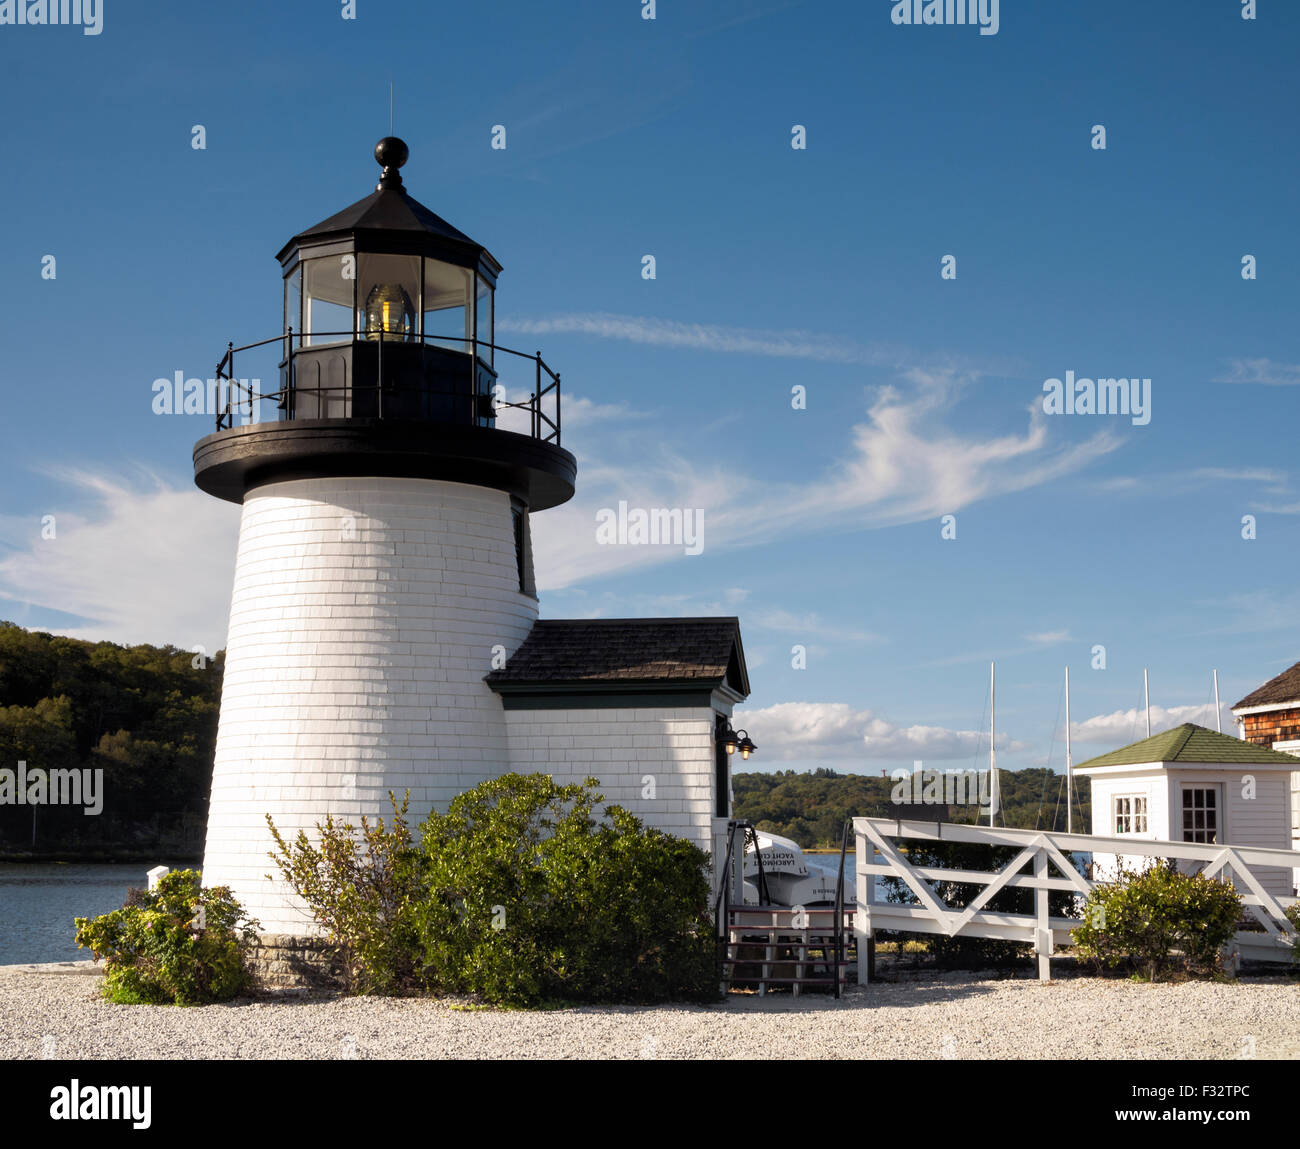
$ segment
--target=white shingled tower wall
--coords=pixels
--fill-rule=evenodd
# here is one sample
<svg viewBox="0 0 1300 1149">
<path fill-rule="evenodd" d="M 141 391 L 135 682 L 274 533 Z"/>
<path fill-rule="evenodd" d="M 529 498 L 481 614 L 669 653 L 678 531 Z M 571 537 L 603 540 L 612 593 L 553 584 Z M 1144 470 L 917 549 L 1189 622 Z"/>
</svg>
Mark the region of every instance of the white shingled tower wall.
<svg viewBox="0 0 1300 1149">
<path fill-rule="evenodd" d="M 386 793 L 410 790 L 413 828 L 435 806 L 510 768 L 507 735 L 501 702 L 482 681 L 498 643 L 511 655 L 538 616 L 536 598 L 520 592 L 510 496 L 502 491 L 444 481 L 370 477 L 280 481 L 253 488 L 245 498 L 240 530 L 203 872 L 205 886 L 228 885 L 267 933 L 313 933 L 310 919 L 289 895 L 271 860 L 267 812 L 288 839 L 332 814 L 350 819 L 392 814 Z"/>
</svg>

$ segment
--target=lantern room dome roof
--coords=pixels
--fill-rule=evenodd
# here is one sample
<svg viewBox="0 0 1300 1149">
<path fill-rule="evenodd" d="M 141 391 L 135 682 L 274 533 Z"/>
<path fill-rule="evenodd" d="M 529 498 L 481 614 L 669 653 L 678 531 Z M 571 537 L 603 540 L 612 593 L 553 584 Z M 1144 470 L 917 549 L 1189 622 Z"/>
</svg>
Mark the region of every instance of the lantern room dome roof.
<svg viewBox="0 0 1300 1149">
<path fill-rule="evenodd" d="M 471 268 L 480 267 L 494 279 L 502 268 L 492 255 L 482 246 L 407 193 L 398 170 L 406 161 L 408 146 L 397 137 L 385 137 L 375 147 L 375 158 L 384 168 L 376 191 L 295 236 L 276 255 L 285 266 L 300 248 L 330 246 L 342 242 L 356 250 L 420 254 Z"/>
</svg>

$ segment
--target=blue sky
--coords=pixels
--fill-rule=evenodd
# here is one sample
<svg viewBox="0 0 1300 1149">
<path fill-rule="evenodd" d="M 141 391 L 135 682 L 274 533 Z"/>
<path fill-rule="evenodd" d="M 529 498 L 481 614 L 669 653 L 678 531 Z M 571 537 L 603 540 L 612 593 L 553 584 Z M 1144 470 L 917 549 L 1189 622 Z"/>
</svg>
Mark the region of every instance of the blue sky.
<svg viewBox="0 0 1300 1149">
<path fill-rule="evenodd" d="M 370 192 L 377 172 L 369 151 L 387 129 L 391 80 L 410 193 L 488 247 L 504 266 L 497 297 L 498 342 L 542 352 L 564 375 L 566 444 L 579 457 L 579 496 L 533 520 L 544 616 L 739 614 L 754 687 L 744 720 L 762 750 L 755 766 L 878 771 L 920 759 L 963 766 L 986 754 L 988 661 L 997 659 L 999 765 L 1062 764 L 1061 678 L 1071 665 L 1077 761 L 1141 734 L 1142 667 L 1150 667 L 1157 725 L 1212 720 L 1211 668 L 1227 705 L 1300 657 L 1300 483 L 1293 455 L 1300 377 L 1296 209 L 1299 6 L 1263 0 L 1256 21 L 1242 21 L 1238 0 L 1000 4 L 1000 29 L 893 26 L 890 2 L 660 1 L 647 21 L 640 0 L 476 6 L 357 1 L 354 21 L 335 3 L 105 3 L 102 29 L 0 26 L 0 89 L 5 99 L 0 301 L 6 325 L 0 463 L 0 617 L 88 637 L 215 646 L 223 641 L 238 511 L 193 489 L 189 453 L 211 419 L 151 413 L 155 378 L 210 375 L 224 345 L 273 336 L 281 324 L 277 250 L 292 235 Z M 704 549 L 597 546 L 595 513 L 618 503 L 702 509 Z M 1043 382 L 1066 374 L 1151 378 L 1151 419 L 1042 413 Z M 1258 279 L 1242 280 L 1243 255 L 1257 257 Z M 942 515 L 956 515 L 957 538 L 941 539 Z M 1106 150 L 1091 147 L 1093 124 L 1106 125 Z M 807 410 L 791 409 L 793 386 L 806 387 Z M 806 127 L 807 149 L 791 148 L 792 126 Z M 1242 539 L 1242 516 L 1255 515 L 1257 538 Z"/>
</svg>

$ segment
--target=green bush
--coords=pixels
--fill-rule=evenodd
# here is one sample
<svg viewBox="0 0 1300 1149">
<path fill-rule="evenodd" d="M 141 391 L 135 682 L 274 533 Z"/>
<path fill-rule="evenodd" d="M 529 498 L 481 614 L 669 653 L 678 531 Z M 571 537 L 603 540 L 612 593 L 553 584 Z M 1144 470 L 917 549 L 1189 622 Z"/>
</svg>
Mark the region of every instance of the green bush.
<svg viewBox="0 0 1300 1149">
<path fill-rule="evenodd" d="M 317 826 L 317 845 L 303 831 L 289 844 L 267 817 L 278 851 L 271 854 L 282 875 L 340 949 L 352 991 L 393 993 L 415 988 L 472 995 L 493 1003 L 525 1005 L 551 1000 L 612 1001 L 708 1000 L 719 996 L 715 946 L 709 903 L 708 855 L 690 842 L 647 828 L 620 806 L 605 806 L 592 778 L 583 785 L 559 786 L 549 776 L 508 774 L 455 798 L 446 814 L 433 813 L 423 825 L 420 847 L 413 846 L 401 804 L 390 823 L 361 821 L 361 830 L 332 818 Z"/>
<path fill-rule="evenodd" d="M 1139 872 L 1122 869 L 1117 882 L 1097 885 L 1084 906 L 1084 924 L 1072 931 L 1078 955 L 1107 967 L 1127 965 L 1155 981 L 1176 965 L 1175 950 L 1181 952 L 1184 966 L 1194 973 L 1218 973 L 1221 969 L 1221 949 L 1235 934 L 1241 914 L 1241 899 L 1230 882 L 1183 873 L 1171 864 L 1158 862 Z"/>
<path fill-rule="evenodd" d="M 359 837 L 353 825 L 330 817 L 317 828 L 320 844 L 315 846 L 302 830 L 291 844 L 286 842 L 268 813 L 267 822 L 279 850 L 268 855 L 340 952 L 349 989 L 362 993 L 395 993 L 415 986 L 417 941 L 410 916 L 419 890 L 419 860 L 406 821 L 409 791 L 399 809 L 394 794 L 389 793 L 395 815 L 389 825 L 380 817 L 372 826 L 363 815 Z"/>
<path fill-rule="evenodd" d="M 107 959 L 104 996 L 117 1003 L 191 1005 L 231 999 L 247 987 L 246 949 L 255 942 L 258 921 L 245 918 L 244 912 L 227 887 L 203 888 L 197 870 L 167 872 L 153 891 L 133 891 L 123 908 L 93 919 L 75 918 L 77 945 L 91 950 L 95 960 Z"/>
<path fill-rule="evenodd" d="M 713 928 L 709 910 L 708 854 L 689 842 L 649 828 L 621 807 L 609 806 L 596 815 L 603 800 L 591 778 L 582 785 L 557 785 L 549 776 L 512 774 L 487 782 L 455 799 L 446 814 L 432 814 L 423 827 L 424 893 L 415 912 L 427 983 L 437 990 L 472 994 L 499 1004 L 535 1004 L 546 1000 L 611 1001 L 712 1000 L 719 996 Z"/>
<path fill-rule="evenodd" d="M 1300 901 L 1286 908 L 1285 915 L 1292 928 L 1292 932 L 1289 938 L 1289 943 L 1292 949 L 1292 959 L 1293 965 L 1300 966 Z"/>
</svg>

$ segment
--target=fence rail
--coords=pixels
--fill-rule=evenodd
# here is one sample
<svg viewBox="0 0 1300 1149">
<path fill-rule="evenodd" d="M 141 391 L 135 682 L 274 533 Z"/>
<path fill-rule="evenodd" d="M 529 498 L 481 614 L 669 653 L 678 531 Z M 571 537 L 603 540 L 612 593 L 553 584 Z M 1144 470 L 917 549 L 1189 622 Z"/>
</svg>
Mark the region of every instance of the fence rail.
<svg viewBox="0 0 1300 1149">
<path fill-rule="evenodd" d="M 1068 856 L 1071 851 L 1139 857 L 1169 858 L 1195 863 L 1206 877 L 1231 877 L 1262 932 L 1238 931 L 1233 942 L 1233 956 L 1264 961 L 1291 961 L 1293 951 L 1287 938 L 1293 931 L 1284 911 L 1298 900 L 1268 892 L 1251 867 L 1300 868 L 1300 852 L 1243 846 L 1190 843 L 999 828 L 895 818 L 853 818 L 856 847 L 856 904 L 853 923 L 857 941 L 858 984 L 868 983 L 871 939 L 876 929 L 1011 940 L 1034 945 L 1040 980 L 1050 980 L 1050 958 L 1058 944 L 1067 944 L 1080 919 L 1050 915 L 1049 896 L 1052 891 L 1071 891 L 1084 898 L 1101 882 L 1083 876 Z M 1019 847 L 1020 852 L 997 872 L 912 865 L 896 843 L 901 840 L 961 842 Z M 984 909 L 997 893 L 1010 887 L 1035 890 L 1032 915 Z M 934 880 L 985 886 L 964 908 L 947 905 L 930 883 Z M 899 878 L 916 897 L 919 904 L 899 904 L 879 901 L 875 888 L 878 875 Z"/>
</svg>

